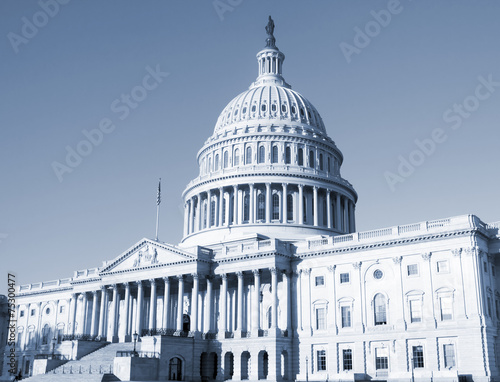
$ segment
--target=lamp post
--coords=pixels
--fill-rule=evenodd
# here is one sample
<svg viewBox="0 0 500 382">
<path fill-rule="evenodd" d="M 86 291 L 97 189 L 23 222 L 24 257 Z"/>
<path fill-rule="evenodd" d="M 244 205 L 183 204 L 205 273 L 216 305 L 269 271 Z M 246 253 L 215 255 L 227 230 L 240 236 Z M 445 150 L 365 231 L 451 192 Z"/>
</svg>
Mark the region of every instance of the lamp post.
<svg viewBox="0 0 500 382">
<path fill-rule="evenodd" d="M 136 348 L 136 344 L 138 337 L 138 333 L 135 331 L 133 335 L 134 346 L 133 355 L 133 356 L 137 356 Z"/>
<path fill-rule="evenodd" d="M 57 340 L 54 334 L 54 338 L 51 340 L 52 346 L 52 359 L 54 359 L 55 350 L 55 346 L 57 342 Z"/>
<path fill-rule="evenodd" d="M 308 382 L 308 357 L 307 355 L 305 359 L 306 361 L 306 382 Z"/>
</svg>

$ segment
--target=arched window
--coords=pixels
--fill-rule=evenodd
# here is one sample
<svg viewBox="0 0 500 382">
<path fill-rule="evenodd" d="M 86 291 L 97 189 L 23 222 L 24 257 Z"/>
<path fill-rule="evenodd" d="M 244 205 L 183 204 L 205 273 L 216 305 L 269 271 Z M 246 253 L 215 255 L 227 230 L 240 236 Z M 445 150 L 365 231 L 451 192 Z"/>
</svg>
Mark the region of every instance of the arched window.
<svg viewBox="0 0 500 382">
<path fill-rule="evenodd" d="M 279 220 L 280 218 L 280 201 L 279 194 L 275 193 L 272 198 L 273 212 L 272 219 L 275 220 Z"/>
<path fill-rule="evenodd" d="M 307 221 L 307 200 L 304 194 L 303 199 L 303 222 L 306 223 Z"/>
<path fill-rule="evenodd" d="M 387 324 L 386 305 L 386 299 L 384 295 L 380 293 L 378 293 L 374 298 L 374 311 L 375 325 L 383 325 Z"/>
<path fill-rule="evenodd" d="M 285 162 L 286 164 L 290 164 L 291 162 L 291 149 L 288 145 L 285 150 Z"/>
<path fill-rule="evenodd" d="M 210 226 L 216 225 L 215 224 L 215 215 L 216 205 L 215 201 L 211 201 L 210 206 Z"/>
<path fill-rule="evenodd" d="M 211 172 L 212 170 L 212 158 L 209 158 L 208 163 L 208 171 L 206 172 Z"/>
<path fill-rule="evenodd" d="M 220 201 L 222 204 L 222 214 L 221 218 L 223 226 L 225 223 L 226 225 L 226 199 L 222 196 Z"/>
<path fill-rule="evenodd" d="M 331 171 L 331 161 L 329 156 L 327 159 L 327 170 L 329 174 Z"/>
<path fill-rule="evenodd" d="M 246 164 L 251 164 L 252 162 L 252 149 L 249 145 L 249 147 L 247 147 L 246 152 Z"/>
<path fill-rule="evenodd" d="M 179 357 L 175 357 L 169 360 L 169 372 L 168 379 L 170 380 L 174 380 L 179 381 L 183 380 L 182 375 L 182 361 Z"/>
<path fill-rule="evenodd" d="M 265 208 L 266 210 L 265 201 L 265 195 L 262 193 L 261 192 L 258 196 L 257 202 L 258 206 L 258 211 L 257 216 L 258 220 L 264 220 L 265 218 Z"/>
<path fill-rule="evenodd" d="M 244 222 L 248 222 L 249 220 L 249 214 L 250 200 L 250 196 L 248 191 L 246 191 L 244 195 L 243 206 L 243 218 Z"/>
<path fill-rule="evenodd" d="M 214 171 L 217 171 L 219 168 L 219 154 L 216 154 L 215 157 L 214 167 Z"/>
<path fill-rule="evenodd" d="M 42 331 L 42 345 L 45 345 L 49 343 L 50 329 L 49 325 L 47 324 L 45 324 Z"/>
<path fill-rule="evenodd" d="M 234 153 L 233 166 L 239 166 L 239 162 L 240 156 L 239 149 L 235 149 Z"/>
<path fill-rule="evenodd" d="M 303 166 L 304 161 L 304 157 L 303 150 L 304 149 L 300 148 L 298 150 L 298 164 L 299 166 Z"/>
<path fill-rule="evenodd" d="M 277 146 L 273 146 L 272 149 L 272 163 L 278 163 L 278 148 Z"/>
<path fill-rule="evenodd" d="M 273 308 L 269 307 L 267 313 L 268 325 L 268 329 L 271 329 L 272 325 L 272 309 Z"/>
<path fill-rule="evenodd" d="M 287 197 L 287 220 L 291 221 L 294 219 L 293 216 L 293 198 L 292 194 L 288 194 Z"/>
<path fill-rule="evenodd" d="M 204 214 L 203 215 L 203 228 L 206 228 L 207 226 L 207 201 L 204 202 L 203 210 Z"/>
<path fill-rule="evenodd" d="M 313 168 L 315 167 L 314 158 L 314 152 L 315 151 L 311 150 L 309 152 L 309 167 Z"/>
<path fill-rule="evenodd" d="M 320 166 L 320 170 L 323 171 L 324 167 L 323 162 L 323 155 L 321 152 L 319 158 L 320 164 L 319 162 Z"/>
<path fill-rule="evenodd" d="M 228 167 L 228 151 L 225 151 L 223 155 L 223 167 L 226 168 Z"/>
<path fill-rule="evenodd" d="M 259 158 L 258 162 L 261 163 L 265 163 L 265 148 L 264 146 L 260 146 L 259 149 Z"/>
<path fill-rule="evenodd" d="M 229 200 L 229 219 L 228 219 L 230 224 L 234 224 L 235 223 L 234 218 L 234 195 L 231 195 L 230 199 Z"/>
</svg>

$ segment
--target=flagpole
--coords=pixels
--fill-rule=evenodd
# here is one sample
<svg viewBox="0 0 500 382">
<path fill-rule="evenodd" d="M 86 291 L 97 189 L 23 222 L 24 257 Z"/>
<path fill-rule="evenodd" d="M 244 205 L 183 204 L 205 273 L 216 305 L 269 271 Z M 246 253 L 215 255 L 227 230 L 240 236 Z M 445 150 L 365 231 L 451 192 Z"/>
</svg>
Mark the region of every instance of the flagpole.
<svg viewBox="0 0 500 382">
<path fill-rule="evenodd" d="M 161 178 L 159 178 L 159 181 L 157 195 L 157 207 L 156 226 L 156 239 L 154 240 L 158 241 L 159 220 L 159 214 L 161 199 Z"/>
</svg>

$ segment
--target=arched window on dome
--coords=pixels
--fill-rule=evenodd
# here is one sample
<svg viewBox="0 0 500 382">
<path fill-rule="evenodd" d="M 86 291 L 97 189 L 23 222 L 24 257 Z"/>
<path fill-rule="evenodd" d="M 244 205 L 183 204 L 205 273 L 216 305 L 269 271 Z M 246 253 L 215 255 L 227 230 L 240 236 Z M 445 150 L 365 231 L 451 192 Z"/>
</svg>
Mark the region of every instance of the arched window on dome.
<svg viewBox="0 0 500 382">
<path fill-rule="evenodd" d="M 222 196 L 220 201 L 222 204 L 222 216 L 220 217 L 222 225 L 226 224 L 226 207 L 227 199 Z"/>
<path fill-rule="evenodd" d="M 319 159 L 320 170 L 323 171 L 324 167 L 323 160 L 323 154 L 321 153 L 320 152 Z"/>
<path fill-rule="evenodd" d="M 278 163 L 278 145 L 277 147 L 276 145 L 272 147 L 272 163 Z"/>
<path fill-rule="evenodd" d="M 309 152 L 309 166 L 310 168 L 314 168 L 315 166 L 314 156 L 314 152 L 315 151 L 311 150 Z"/>
<path fill-rule="evenodd" d="M 203 158 L 201 164 L 200 168 L 200 172 L 202 175 L 205 174 L 206 170 L 205 165 L 206 167 L 206 163 L 205 158 Z"/>
<path fill-rule="evenodd" d="M 293 208 L 294 210 L 293 201 L 293 196 L 292 194 L 288 194 L 287 197 L 287 219 L 288 221 L 292 221 L 294 220 L 293 215 Z"/>
<path fill-rule="evenodd" d="M 287 164 L 291 164 L 291 150 L 290 146 L 287 146 L 285 149 L 285 163 Z"/>
<path fill-rule="evenodd" d="M 261 163 L 265 163 L 265 148 L 264 146 L 260 146 L 259 149 L 259 158 L 258 162 Z"/>
<path fill-rule="evenodd" d="M 248 164 L 251 164 L 252 162 L 252 149 L 249 145 L 246 150 L 246 162 L 244 163 Z"/>
<path fill-rule="evenodd" d="M 279 220 L 280 218 L 280 198 L 278 193 L 274 193 L 276 194 L 273 194 L 272 201 L 273 208 L 272 213 L 273 211 L 272 218 L 274 220 Z"/>
<path fill-rule="evenodd" d="M 216 222 L 215 221 L 216 205 L 215 201 L 211 201 L 210 206 L 210 226 L 214 226 Z"/>
<path fill-rule="evenodd" d="M 215 156 L 214 167 L 214 171 L 217 171 L 219 168 L 219 154 L 216 154 Z"/>
<path fill-rule="evenodd" d="M 229 199 L 229 207 L 228 205 L 229 212 L 229 216 L 228 218 L 229 224 L 233 224 L 235 223 L 234 218 L 234 195 L 231 195 Z"/>
<path fill-rule="evenodd" d="M 272 325 L 272 307 L 269 307 L 267 311 L 267 319 L 268 329 L 271 329 Z"/>
<path fill-rule="evenodd" d="M 244 195 L 243 204 L 243 219 L 245 223 L 248 223 L 249 219 L 250 202 L 250 198 L 249 191 L 245 191 Z"/>
<path fill-rule="evenodd" d="M 228 151 L 225 151 L 223 155 L 223 167 L 226 168 L 228 167 Z"/>
<path fill-rule="evenodd" d="M 205 229 L 207 226 L 207 201 L 204 201 L 203 208 L 203 228 Z"/>
<path fill-rule="evenodd" d="M 331 160 L 329 156 L 327 159 L 327 170 L 329 174 L 331 171 Z"/>
<path fill-rule="evenodd" d="M 386 300 L 386 299 L 383 294 L 379 293 L 375 295 L 374 300 L 374 321 L 375 325 L 383 325 L 387 324 Z"/>
<path fill-rule="evenodd" d="M 239 149 L 235 149 L 234 153 L 233 166 L 239 166 L 239 164 L 240 154 Z"/>
<path fill-rule="evenodd" d="M 303 166 L 304 160 L 304 155 L 303 150 L 304 149 L 300 148 L 298 150 L 298 164 L 299 166 Z"/>
<path fill-rule="evenodd" d="M 212 158 L 210 157 L 208 161 L 208 171 L 206 172 L 211 172 L 212 170 Z"/>
<path fill-rule="evenodd" d="M 260 220 L 265 220 L 266 207 L 265 202 L 265 196 L 263 192 L 259 193 L 257 200 L 258 211 L 257 212 L 257 219 Z"/>
<path fill-rule="evenodd" d="M 326 199 L 327 198 L 323 199 L 323 226 L 327 226 L 327 217 L 328 219 L 327 210 L 327 203 Z"/>
</svg>

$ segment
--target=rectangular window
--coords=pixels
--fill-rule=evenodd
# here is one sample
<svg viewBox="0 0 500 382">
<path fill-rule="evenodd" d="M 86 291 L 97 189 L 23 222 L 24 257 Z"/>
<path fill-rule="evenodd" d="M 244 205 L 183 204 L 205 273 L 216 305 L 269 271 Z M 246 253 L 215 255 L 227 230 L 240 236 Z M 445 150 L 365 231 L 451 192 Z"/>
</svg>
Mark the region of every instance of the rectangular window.
<svg viewBox="0 0 500 382">
<path fill-rule="evenodd" d="M 412 348 L 413 360 L 413 364 L 414 368 L 424 368 L 424 363 L 423 346 L 413 346 Z"/>
<path fill-rule="evenodd" d="M 448 273 L 449 271 L 449 264 L 447 260 L 442 260 L 444 261 L 438 261 L 437 264 L 437 272 L 440 273 Z"/>
<path fill-rule="evenodd" d="M 388 369 L 388 353 L 387 348 L 376 348 L 375 351 L 375 362 L 376 370 L 384 370 Z"/>
<path fill-rule="evenodd" d="M 349 273 L 340 273 L 340 283 L 349 283 L 350 280 L 349 275 L 350 277 Z"/>
<path fill-rule="evenodd" d="M 324 286 L 324 276 L 316 276 L 315 279 L 315 286 Z"/>
<path fill-rule="evenodd" d="M 488 273 L 488 267 L 486 262 L 483 262 L 484 270 L 485 273 Z"/>
<path fill-rule="evenodd" d="M 418 275 L 418 264 L 411 264 L 407 266 L 407 272 L 408 276 L 414 276 Z"/>
<path fill-rule="evenodd" d="M 325 310 L 325 308 L 317 308 L 316 311 L 316 329 L 318 330 L 322 330 L 326 329 Z"/>
<path fill-rule="evenodd" d="M 317 370 L 320 371 L 326 371 L 326 351 L 324 350 L 320 350 L 318 351 L 317 352 Z"/>
<path fill-rule="evenodd" d="M 455 357 L 454 344 L 446 344 L 443 346 L 444 360 L 445 366 L 446 368 L 455 367 L 456 365 L 455 361 Z"/>
<path fill-rule="evenodd" d="M 500 315 L 499 300 L 497 299 L 496 298 L 495 303 L 496 316 L 499 320 L 500 319 Z"/>
<path fill-rule="evenodd" d="M 343 369 L 344 371 L 348 370 L 352 370 L 352 350 L 350 349 L 343 349 L 343 353 L 342 351 L 343 357 Z"/>
<path fill-rule="evenodd" d="M 33 316 L 35 316 L 35 309 L 31 309 L 30 315 Z"/>
<path fill-rule="evenodd" d="M 351 307 L 347 306 L 342 306 L 341 308 L 341 312 L 342 328 L 349 327 L 351 327 Z"/>
<path fill-rule="evenodd" d="M 419 322 L 423 321 L 422 320 L 422 313 L 421 309 L 422 305 L 420 300 L 411 300 L 409 301 L 410 305 L 410 318 L 412 323 Z"/>
<path fill-rule="evenodd" d="M 490 297 L 487 297 L 487 302 L 488 316 L 492 317 L 492 312 L 491 299 Z"/>
<path fill-rule="evenodd" d="M 492 265 L 491 270 L 492 276 L 495 276 L 495 266 Z"/>
<path fill-rule="evenodd" d="M 65 307 L 64 306 L 60 306 L 59 309 L 59 313 L 64 313 Z"/>
<path fill-rule="evenodd" d="M 25 312 L 23 311 L 25 310 L 21 310 L 20 313 L 20 317 L 24 317 Z"/>
<path fill-rule="evenodd" d="M 441 315 L 441 320 L 444 321 L 448 320 L 452 320 L 453 316 L 452 311 L 452 302 L 451 297 L 440 297 L 439 299 L 440 303 Z"/>
</svg>

